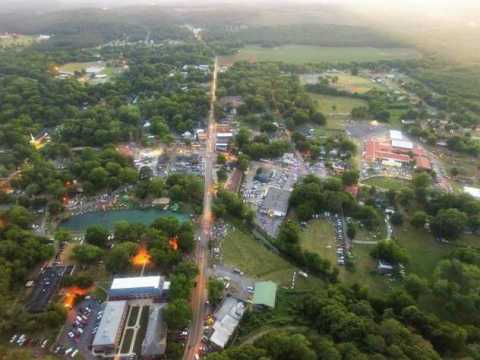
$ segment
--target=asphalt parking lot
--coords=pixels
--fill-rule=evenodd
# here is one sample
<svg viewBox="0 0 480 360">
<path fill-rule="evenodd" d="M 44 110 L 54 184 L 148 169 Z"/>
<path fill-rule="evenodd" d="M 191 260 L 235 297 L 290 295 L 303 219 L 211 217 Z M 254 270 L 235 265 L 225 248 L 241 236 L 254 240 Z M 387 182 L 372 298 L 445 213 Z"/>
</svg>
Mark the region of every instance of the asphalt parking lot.
<svg viewBox="0 0 480 360">
<path fill-rule="evenodd" d="M 65 272 L 66 268 L 65 266 L 50 266 L 44 268 L 40 273 L 36 280 L 32 293 L 27 303 L 27 308 L 29 312 L 35 313 L 44 311 L 47 307 L 51 298 L 56 292 Z"/>
<path fill-rule="evenodd" d="M 67 322 L 57 344 L 53 348 L 53 352 L 66 358 L 70 358 L 72 353 L 78 349 L 83 359 L 94 360 L 95 358 L 91 353 L 90 348 L 97 328 L 101 319 L 99 312 L 103 310 L 103 305 L 98 301 L 92 298 L 88 298 L 83 300 L 78 304 L 68 313 Z M 67 351 L 73 349 L 69 352 Z"/>
</svg>

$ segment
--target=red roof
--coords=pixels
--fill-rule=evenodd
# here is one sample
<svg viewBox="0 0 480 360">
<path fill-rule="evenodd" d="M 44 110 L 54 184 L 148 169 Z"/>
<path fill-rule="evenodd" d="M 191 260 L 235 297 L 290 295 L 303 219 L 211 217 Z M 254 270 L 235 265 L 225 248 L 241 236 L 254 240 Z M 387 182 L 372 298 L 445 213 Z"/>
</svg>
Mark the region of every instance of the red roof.
<svg viewBox="0 0 480 360">
<path fill-rule="evenodd" d="M 416 165 L 417 169 L 427 170 L 431 170 L 432 168 L 431 163 L 429 159 L 423 156 L 421 156 L 416 158 Z"/>
<path fill-rule="evenodd" d="M 344 191 L 349 193 L 352 194 L 352 195 L 355 199 L 358 195 L 359 188 L 358 185 L 350 185 L 345 187 Z"/>
</svg>

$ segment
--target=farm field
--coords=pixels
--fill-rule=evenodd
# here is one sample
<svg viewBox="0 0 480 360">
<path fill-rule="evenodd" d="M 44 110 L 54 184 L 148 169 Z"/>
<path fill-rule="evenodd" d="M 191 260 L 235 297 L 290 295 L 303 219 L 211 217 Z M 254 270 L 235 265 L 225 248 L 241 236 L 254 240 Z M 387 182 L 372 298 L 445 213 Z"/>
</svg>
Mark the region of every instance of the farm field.
<svg viewBox="0 0 480 360">
<path fill-rule="evenodd" d="M 296 45 L 285 45 L 280 47 L 270 48 L 265 48 L 257 46 L 251 46 L 243 48 L 236 54 L 232 56 L 222 57 L 220 63 L 226 65 L 239 61 L 259 62 L 266 61 L 279 61 L 296 64 L 331 62 L 364 62 L 371 61 L 411 59 L 418 57 L 418 53 L 414 49 L 406 48 L 392 48 L 388 49 L 365 47 L 327 47 Z"/>
<path fill-rule="evenodd" d="M 362 181 L 363 184 L 377 187 L 386 190 L 395 190 L 397 191 L 403 188 L 411 186 L 411 182 L 406 180 L 394 178 L 382 177 L 374 177 L 368 179 L 364 181 Z"/>
<path fill-rule="evenodd" d="M 363 100 L 354 98 L 333 96 L 310 93 L 309 94 L 312 98 L 317 101 L 317 110 L 323 113 L 327 118 L 327 122 L 326 129 L 341 130 L 345 129 L 345 120 L 348 119 L 352 109 L 356 107 L 367 106 L 367 103 Z"/>
<path fill-rule="evenodd" d="M 248 234 L 239 230 L 234 230 L 227 235 L 224 240 L 223 247 L 224 261 L 225 265 L 239 268 L 246 273 L 246 275 L 257 279 L 272 280 L 283 286 L 290 286 L 294 270 L 298 270 L 294 266 L 284 259 L 270 251 Z M 321 280 L 311 277 L 304 279 L 297 276 L 297 286 L 300 288 L 316 287 L 321 284 Z"/>
</svg>

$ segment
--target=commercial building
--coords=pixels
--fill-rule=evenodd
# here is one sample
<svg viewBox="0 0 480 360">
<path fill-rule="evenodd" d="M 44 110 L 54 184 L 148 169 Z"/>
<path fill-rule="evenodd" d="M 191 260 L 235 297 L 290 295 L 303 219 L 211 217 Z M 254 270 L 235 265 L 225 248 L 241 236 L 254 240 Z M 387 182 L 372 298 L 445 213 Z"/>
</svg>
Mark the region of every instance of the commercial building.
<svg viewBox="0 0 480 360">
<path fill-rule="evenodd" d="M 214 315 L 216 321 L 213 326 L 213 332 L 209 340 L 214 345 L 222 349 L 226 346 L 229 340 L 236 329 L 245 312 L 245 305 L 242 301 L 232 297 L 226 297 L 224 300 L 220 308 Z"/>
<path fill-rule="evenodd" d="M 263 307 L 274 308 L 276 303 L 276 296 L 278 285 L 271 281 L 263 281 L 261 282 L 256 282 L 255 287 L 253 301 L 253 305 L 259 307 Z"/>
<path fill-rule="evenodd" d="M 146 360 L 157 359 L 165 353 L 167 342 L 167 327 L 163 315 L 163 311 L 167 304 L 155 304 L 150 307 L 150 311 L 146 333 L 141 348 L 142 358 Z"/>
<path fill-rule="evenodd" d="M 262 210 L 271 216 L 278 217 L 282 217 L 286 216 L 288 208 L 288 202 L 290 197 L 291 191 L 277 188 L 275 187 L 270 187 L 267 192 L 266 196 L 262 205 Z"/>
<path fill-rule="evenodd" d="M 397 130 L 390 130 L 390 138 L 373 138 L 368 140 L 365 144 L 363 156 L 364 160 L 371 163 L 376 162 L 380 162 L 387 167 L 400 167 L 404 164 L 408 164 L 414 162 L 417 169 L 430 171 L 432 167 L 431 163 L 427 156 L 427 154 L 422 147 L 414 144 L 402 135 L 404 134 Z"/>
<path fill-rule="evenodd" d="M 145 276 L 143 277 L 138 277 L 116 278 L 113 281 L 109 293 L 109 299 L 112 300 L 146 299 L 150 298 L 158 302 L 164 300 L 168 291 L 171 282 L 165 281 L 165 277 L 159 276 Z"/>
<path fill-rule="evenodd" d="M 122 300 L 118 301 L 108 301 L 104 310 L 104 313 L 93 341 L 92 346 L 92 352 L 96 355 L 106 355 L 115 353 L 118 349 L 119 344 L 121 337 L 127 314 L 128 304 L 126 300 Z"/>
</svg>

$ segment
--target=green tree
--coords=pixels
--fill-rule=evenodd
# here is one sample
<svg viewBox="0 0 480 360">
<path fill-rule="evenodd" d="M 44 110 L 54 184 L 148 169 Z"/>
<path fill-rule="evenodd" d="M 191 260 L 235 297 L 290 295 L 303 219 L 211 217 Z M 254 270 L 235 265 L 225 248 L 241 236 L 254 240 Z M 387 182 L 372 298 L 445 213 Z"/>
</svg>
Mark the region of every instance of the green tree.
<svg viewBox="0 0 480 360">
<path fill-rule="evenodd" d="M 444 237 L 448 239 L 456 239 L 462 234 L 467 223 L 467 216 L 462 212 L 456 209 L 441 209 L 438 213 L 433 219 L 431 225 L 432 232 L 437 236 Z"/>
<path fill-rule="evenodd" d="M 106 255 L 105 260 L 105 265 L 107 270 L 112 273 L 118 273 L 123 272 L 127 270 L 131 264 L 131 259 L 135 253 L 138 246 L 136 243 L 128 242 L 124 242 L 115 245 Z"/>
<path fill-rule="evenodd" d="M 165 310 L 164 309 L 165 320 L 170 330 L 177 330 L 186 328 L 191 320 L 192 314 L 191 308 L 188 302 L 184 299 L 177 299 L 170 302 Z"/>
<path fill-rule="evenodd" d="M 428 216 L 424 211 L 418 210 L 413 215 L 411 219 L 411 225 L 417 228 L 421 228 L 424 227 L 427 221 L 428 217 Z"/>
<path fill-rule="evenodd" d="M 72 250 L 71 254 L 71 258 L 75 261 L 81 264 L 90 265 L 94 264 L 103 257 L 103 250 L 95 245 L 85 244 L 80 245 L 75 245 Z"/>
<path fill-rule="evenodd" d="M 214 306 L 218 305 L 222 299 L 223 297 L 224 284 L 223 282 L 219 280 L 214 278 L 210 278 L 208 282 L 208 296 L 210 303 Z"/>
<path fill-rule="evenodd" d="M 109 233 L 107 229 L 100 225 L 92 225 L 87 228 L 85 235 L 85 240 L 90 244 L 103 248 L 105 248 L 107 245 Z"/>
</svg>

